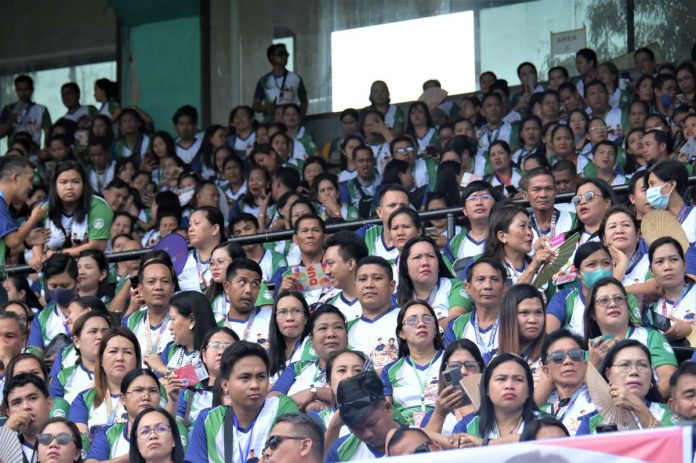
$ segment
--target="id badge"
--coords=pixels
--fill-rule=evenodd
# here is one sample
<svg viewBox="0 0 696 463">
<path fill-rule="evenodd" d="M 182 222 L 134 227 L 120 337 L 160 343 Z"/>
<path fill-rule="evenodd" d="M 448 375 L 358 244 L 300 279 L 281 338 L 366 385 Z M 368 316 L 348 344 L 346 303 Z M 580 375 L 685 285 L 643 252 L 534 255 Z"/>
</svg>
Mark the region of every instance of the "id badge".
<svg viewBox="0 0 696 463">
<path fill-rule="evenodd" d="M 419 428 L 420 428 L 426 414 L 427 413 L 422 411 L 418 411 L 413 413 L 413 417 L 414 425 Z"/>
<path fill-rule="evenodd" d="M 282 93 L 282 97 L 285 102 L 291 102 L 295 99 L 295 94 L 294 89 L 290 88 L 285 88 Z"/>
</svg>

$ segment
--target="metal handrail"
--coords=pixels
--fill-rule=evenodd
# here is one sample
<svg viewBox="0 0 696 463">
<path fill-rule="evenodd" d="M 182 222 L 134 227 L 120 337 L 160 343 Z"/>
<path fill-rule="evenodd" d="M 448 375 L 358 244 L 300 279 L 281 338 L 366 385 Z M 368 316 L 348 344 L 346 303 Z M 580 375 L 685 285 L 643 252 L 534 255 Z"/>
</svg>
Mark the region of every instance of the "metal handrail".
<svg viewBox="0 0 696 463">
<path fill-rule="evenodd" d="M 230 238 L 226 243 L 236 243 L 242 245 L 270 242 L 291 239 L 293 234 L 293 230 L 282 230 L 284 231 L 269 232 L 239 237 Z M 421 218 L 425 220 L 448 218 L 448 239 L 454 235 L 455 225 L 455 218 L 463 214 L 461 207 L 434 210 L 418 212 Z M 343 230 L 355 230 L 365 225 L 382 224 L 382 219 L 377 218 L 326 225 L 326 231 L 332 233 Z M 107 254 L 107 262 L 118 262 L 137 259 L 151 251 L 153 248 Z M 7 267 L 6 274 L 10 276 L 25 275 L 35 271 L 27 265 Z M 556 196 L 555 203 L 569 202 L 575 193 L 563 193 Z M 612 187 L 616 194 L 624 194 L 628 192 L 628 185 Z M 525 200 L 515 200 L 514 202 L 528 208 L 529 202 Z M 689 185 L 696 185 L 696 176 L 689 178 Z"/>
</svg>

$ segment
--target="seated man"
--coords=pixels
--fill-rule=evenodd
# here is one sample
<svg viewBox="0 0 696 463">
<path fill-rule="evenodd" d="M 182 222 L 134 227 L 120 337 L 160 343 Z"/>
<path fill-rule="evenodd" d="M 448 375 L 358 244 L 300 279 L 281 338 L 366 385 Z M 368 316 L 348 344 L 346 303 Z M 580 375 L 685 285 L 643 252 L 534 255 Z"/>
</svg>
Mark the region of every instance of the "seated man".
<svg viewBox="0 0 696 463">
<path fill-rule="evenodd" d="M 267 396 L 270 389 L 269 376 L 269 359 L 264 349 L 258 344 L 242 341 L 238 341 L 224 351 L 221 363 L 220 379 L 223 392 L 229 405 L 222 405 L 201 411 L 196 420 L 187 451 L 186 462 L 229 461 L 236 463 L 245 463 L 250 450 L 261 455 L 274 424 L 282 415 L 299 411 L 291 399 L 283 395 Z M 224 457 L 229 452 L 233 452 L 230 461 Z M 248 450 L 239 453 L 239 448 Z"/>
<path fill-rule="evenodd" d="M 675 420 L 681 422 L 687 422 L 696 420 L 696 364 L 693 360 L 682 362 L 675 372 L 671 376 L 669 385 L 670 387 L 670 396 L 668 400 L 668 404 L 674 414 Z"/>
<path fill-rule="evenodd" d="M 252 260 L 244 258 L 238 258 L 229 264 L 226 273 L 226 279 L 223 285 L 226 297 L 229 302 L 227 315 L 217 324 L 230 328 L 238 335 L 241 340 L 253 341 L 252 337 L 267 339 L 270 325 L 271 311 L 268 307 L 256 305 L 262 281 L 262 272 L 260 266 Z"/>
<path fill-rule="evenodd" d="M 264 248 L 262 242 L 251 244 L 246 244 L 242 246 L 247 258 L 258 263 L 261 268 L 263 273 L 262 280 L 266 282 L 270 281 L 276 269 L 287 266 L 285 256 L 275 251 Z M 260 233 L 259 223 L 256 217 L 248 213 L 240 213 L 230 224 L 230 228 L 235 237 L 254 235 Z"/>
<path fill-rule="evenodd" d="M 341 382 L 338 387 L 337 398 L 341 420 L 332 420 L 332 424 L 336 424 L 335 430 L 332 426 L 327 431 L 327 443 L 331 437 L 337 436 L 340 428 L 344 423 L 352 433 L 338 439 L 332 446 L 325 459 L 325 463 L 366 460 L 380 458 L 384 456 L 386 438 L 389 431 L 401 427 L 392 416 L 393 405 L 385 399 L 383 384 L 374 371 L 367 371 Z"/>
<path fill-rule="evenodd" d="M 43 425 L 49 418 L 49 412 L 53 404 L 45 384 L 38 376 L 28 373 L 19 373 L 6 383 L 4 390 L 4 397 L 3 404 L 7 412 L 8 419 L 3 426 L 17 432 L 22 446 L 24 461 L 31 463 L 36 461 L 35 455 L 36 437 Z"/>
<path fill-rule="evenodd" d="M 344 315 L 347 321 L 353 320 L 361 316 L 361 308 L 357 296 L 357 289 L 355 280 L 357 265 L 360 260 L 368 255 L 367 247 L 357 234 L 351 231 L 340 231 L 329 238 L 326 243 L 324 253 L 324 261 L 328 268 L 327 274 L 331 279 L 332 289 L 321 297 L 320 301 L 336 306 Z"/>
<path fill-rule="evenodd" d="M 263 456 L 265 463 L 319 463 L 323 462 L 324 440 L 324 434 L 321 426 L 307 415 L 299 413 L 290 413 L 280 417 L 276 422 L 266 441 Z"/>
<path fill-rule="evenodd" d="M 387 456 L 396 456 L 435 452 L 443 450 L 442 446 L 438 443 L 433 441 L 424 430 L 417 428 L 411 428 L 403 427 L 397 429 L 387 437 L 386 450 Z"/>
<path fill-rule="evenodd" d="M 596 406 L 592 402 L 585 380 L 587 365 L 583 348 L 583 340 L 566 329 L 561 329 L 548 335 L 543 343 L 541 352 L 542 372 L 552 380 L 555 389 L 544 405 L 540 406 L 541 410 L 554 416 L 565 425 L 571 436 L 574 436 L 584 416 L 596 410 Z"/>
</svg>

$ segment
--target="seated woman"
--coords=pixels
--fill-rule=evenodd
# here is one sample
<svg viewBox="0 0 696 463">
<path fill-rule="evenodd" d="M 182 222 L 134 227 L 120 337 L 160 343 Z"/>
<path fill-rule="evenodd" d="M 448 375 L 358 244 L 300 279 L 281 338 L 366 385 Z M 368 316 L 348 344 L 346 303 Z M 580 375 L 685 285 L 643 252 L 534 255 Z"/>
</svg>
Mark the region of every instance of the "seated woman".
<svg viewBox="0 0 696 463">
<path fill-rule="evenodd" d="M 686 263 L 681 245 L 672 237 L 666 236 L 656 240 L 650 245 L 649 254 L 650 270 L 654 276 L 656 282 L 662 290 L 664 294 L 644 312 L 644 321 L 648 326 L 656 327 L 672 343 L 681 341 L 691 336 L 693 329 L 693 324 L 696 320 L 696 285 L 692 278 L 686 274 Z"/>
<path fill-rule="evenodd" d="M 77 319 L 73 326 L 73 341 L 77 355 L 76 362 L 66 368 L 60 370 L 52 379 L 49 390 L 52 397 L 62 397 L 71 403 L 79 393 L 93 386 L 94 382 L 93 378 L 95 370 L 95 366 L 101 339 L 112 327 L 110 316 L 106 312 L 89 311 Z"/>
<path fill-rule="evenodd" d="M 543 152 L 541 138 L 542 122 L 536 115 L 528 115 L 520 122 L 519 137 L 521 146 L 512 155 L 512 161 L 518 165 L 522 165 L 526 158 L 539 152 Z"/>
<path fill-rule="evenodd" d="M 654 209 L 661 210 L 666 210 L 676 217 L 682 225 L 690 244 L 694 244 L 696 240 L 696 209 L 688 205 L 685 200 L 688 186 L 688 172 L 683 163 L 673 160 L 666 160 L 653 165 L 644 179 L 647 200 Z"/>
<path fill-rule="evenodd" d="M 209 377 L 196 384 L 185 388 L 181 388 L 177 399 L 167 401 L 167 411 L 176 416 L 177 422 L 183 425 L 187 432 L 191 432 L 196 419 L 200 411 L 213 406 L 213 392 L 214 386 L 220 375 L 221 361 L 224 350 L 239 339 L 236 333 L 227 327 L 216 327 L 209 330 L 201 344 L 200 357 Z M 174 388 L 170 388 L 168 383 L 168 392 L 174 392 Z"/>
<path fill-rule="evenodd" d="M 501 304 L 498 350 L 499 353 L 514 353 L 527 361 L 533 375 L 535 399 L 535 403 L 544 403 L 553 388 L 553 384 L 548 376 L 542 374 L 541 350 L 545 337 L 544 325 L 545 321 L 545 301 L 540 291 L 528 284 L 517 284 L 506 291 Z"/>
<path fill-rule="evenodd" d="M 519 188 L 519 183 L 522 177 L 522 172 L 513 165 L 511 149 L 507 142 L 501 140 L 497 140 L 490 144 L 489 153 L 489 158 L 493 172 L 489 175 L 484 176 L 484 181 L 488 182 L 494 187 L 500 188 L 505 196 L 512 197 L 516 195 Z"/>
<path fill-rule="evenodd" d="M 332 392 L 326 381 L 325 367 L 329 357 L 332 352 L 346 349 L 348 342 L 348 336 L 344 317 L 338 308 L 329 304 L 322 304 L 313 312 L 308 325 L 311 344 L 318 358 L 315 362 L 296 362 L 288 366 L 280 376 L 272 388 L 273 392 L 288 395 L 297 405 L 300 410 L 324 409 L 332 400 Z"/>
<path fill-rule="evenodd" d="M 440 248 L 440 251 L 444 253 L 447 242 L 447 218 L 445 217 L 438 219 L 432 219 L 426 222 L 428 233 L 436 242 Z M 437 192 L 429 193 L 425 207 L 425 211 L 430 211 L 454 207 L 455 205 L 449 201 L 445 195 Z M 455 223 L 454 236 L 462 232 L 462 226 Z M 461 206 L 458 203 L 456 206 Z"/>
<path fill-rule="evenodd" d="M 108 332 L 102 339 L 99 345 L 99 353 L 95 365 L 95 383 L 93 388 L 89 388 L 80 393 L 73 402 L 70 409 L 70 420 L 75 422 L 81 433 L 92 441 L 98 430 L 105 426 L 124 421 L 123 416 L 124 412 L 119 393 L 122 379 L 130 371 L 141 365 L 140 345 L 136 337 L 127 327 L 117 327 Z"/>
<path fill-rule="evenodd" d="M 572 204 L 575 206 L 578 220 L 578 227 L 577 232 L 581 233 L 580 239 L 578 245 L 590 241 L 599 241 L 599 228 L 606 211 L 617 201 L 611 186 L 601 179 L 591 178 L 584 178 L 578 182 L 575 195 L 572 200 Z M 573 233 L 569 231 L 569 235 Z"/>
<path fill-rule="evenodd" d="M 309 335 L 309 321 L 311 317 L 308 305 L 304 297 L 301 293 L 293 291 L 281 291 L 275 300 L 269 328 L 269 346 L 270 373 L 273 383 L 277 378 L 291 363 L 299 362 L 316 361 L 316 355 L 312 353 L 311 339 Z"/>
<path fill-rule="evenodd" d="M 210 260 L 211 282 L 205 294 L 208 299 L 213 311 L 214 316 L 218 322 L 227 316 L 229 309 L 229 303 L 223 289 L 223 284 L 226 280 L 226 270 L 234 258 L 246 257 L 240 245 L 234 243 L 220 242 L 213 250 Z"/>
<path fill-rule="evenodd" d="M 206 298 L 202 293 L 195 291 L 180 291 L 171 298 L 169 312 L 170 318 L 169 329 L 172 334 L 173 340 L 169 342 L 160 354 L 146 354 L 145 359 L 146 364 L 159 376 L 167 376 L 171 381 L 173 371 L 187 365 L 193 365 L 196 369 L 201 363 L 199 355 L 205 335 L 213 328 L 218 326 Z M 172 385 L 170 380 L 168 386 Z"/>
<path fill-rule="evenodd" d="M 108 306 L 114 295 L 115 284 L 109 282 L 108 264 L 104 252 L 99 250 L 86 250 L 81 252 L 77 260 L 78 273 L 77 290 L 79 297 L 92 296 L 98 297 Z"/>
<path fill-rule="evenodd" d="M 443 345 L 437 323 L 436 313 L 425 300 L 414 299 L 402 305 L 398 315 L 396 334 L 399 339 L 399 359 L 385 366 L 381 373 L 381 379 L 384 385 L 386 399 L 392 402 L 398 420 L 410 425 L 420 427 L 427 412 L 434 410 L 437 395 L 438 373 L 441 369 Z"/>
<path fill-rule="evenodd" d="M 275 213 L 275 207 L 271 204 L 272 200 L 271 193 L 271 178 L 265 167 L 256 165 L 250 168 L 247 179 L 247 190 L 235 203 L 230 214 L 230 220 L 233 220 L 239 213 L 246 212 L 255 216 L 259 219 L 259 223 L 261 230 L 265 230 Z"/>
<path fill-rule="evenodd" d="M 526 361 L 517 355 L 510 353 L 501 353 L 493 358 L 484 370 L 481 380 L 481 407 L 477 414 L 466 417 L 456 425 L 450 438 L 450 444 L 457 448 L 461 448 L 492 444 L 517 442 L 527 425 L 536 419 L 538 411 L 534 401 L 534 387 L 532 373 Z"/>
<path fill-rule="evenodd" d="M 224 218 L 219 209 L 208 206 L 203 206 L 194 210 L 190 217 L 188 231 L 189 240 L 193 249 L 189 252 L 183 269 L 178 276 L 179 286 L 182 291 L 191 290 L 205 292 L 212 282 L 212 277 L 210 269 L 210 261 L 213 251 L 218 244 L 225 241 Z"/>
<path fill-rule="evenodd" d="M 402 207 L 393 211 L 390 215 L 387 221 L 387 226 L 389 229 L 393 244 L 399 253 L 392 267 L 395 278 L 395 283 L 398 287 L 399 280 L 398 269 L 404 247 L 408 241 L 414 238 L 422 236 L 424 230 L 419 214 L 410 207 Z"/>
<path fill-rule="evenodd" d="M 398 266 L 399 283 L 396 293 L 398 304 L 403 307 L 407 302 L 413 299 L 420 299 L 426 301 L 432 307 L 441 326 L 446 327 L 449 320 L 453 319 L 466 312 L 471 306 L 470 298 L 466 292 L 462 281 L 453 277 L 442 256 L 437 245 L 430 237 L 421 236 L 410 239 L 403 248 Z"/>
<path fill-rule="evenodd" d="M 587 138 L 590 121 L 589 117 L 585 111 L 581 109 L 575 109 L 568 114 L 568 124 L 572 131 L 574 137 L 575 151 L 579 154 L 579 158 L 584 158 L 583 161 L 586 164 L 591 155 L 592 150 L 592 146 Z"/>
<path fill-rule="evenodd" d="M 417 154 L 422 155 L 426 153 L 431 146 L 438 150 L 440 146 L 439 135 L 426 104 L 417 100 L 408 109 L 406 128 L 403 134 L 409 135 L 417 142 Z"/>
<path fill-rule="evenodd" d="M 41 425 L 35 446 L 35 452 L 37 457 L 36 461 L 60 463 L 82 463 L 82 456 L 83 444 L 75 424 L 67 420 L 63 417 L 50 418 L 50 419 Z"/>
<path fill-rule="evenodd" d="M 642 149 L 642 139 L 644 132 L 641 125 L 640 127 L 631 129 L 624 139 L 623 147 L 626 158 L 626 163 L 623 170 L 626 176 L 630 177 L 641 169 L 645 169 L 647 165 L 647 161 L 644 157 Z"/>
<path fill-rule="evenodd" d="M 529 214 L 525 208 L 516 204 L 506 203 L 493 208 L 491 215 L 484 256 L 491 257 L 505 264 L 507 271 L 507 282 L 508 286 L 519 284 L 531 284 L 536 274 L 543 264 L 550 262 L 556 257 L 553 251 L 547 246 L 548 238 L 542 237 L 534 244 L 535 248 L 534 256 L 530 258 L 528 254 L 532 251 L 533 243 L 533 234 Z"/>
<path fill-rule="evenodd" d="M 673 425 L 671 409 L 665 404 L 659 403 L 662 399 L 653 378 L 653 355 L 643 343 L 634 339 L 624 339 L 619 341 L 609 349 L 599 370 L 603 377 L 610 385 L 610 393 L 616 407 L 630 411 L 634 417 L 638 428 L 642 429 Z M 576 435 L 596 434 L 598 425 L 604 424 L 605 420 L 599 412 L 595 411 L 583 418 Z"/>
<path fill-rule="evenodd" d="M 165 461 L 180 463 L 184 462 L 184 450 L 181 436 L 174 419 L 166 410 L 159 408 L 148 408 L 138 414 L 133 423 L 129 433 L 130 441 L 135 444 L 130 446 L 128 462 L 145 463 L 157 463 Z"/>
<path fill-rule="evenodd" d="M 370 361 L 363 352 L 352 350 L 343 350 L 334 352 L 330 355 L 326 365 L 326 375 L 327 383 L 332 392 L 332 401 L 329 407 L 321 410 L 313 410 L 308 413 L 313 419 L 323 426 L 327 433 L 342 437 L 350 433 L 349 429 L 343 425 L 339 415 L 336 414 L 337 409 L 337 405 L 336 401 L 338 386 L 343 380 L 347 380 L 358 374 L 362 373 L 364 369 L 368 368 Z"/>
<path fill-rule="evenodd" d="M 319 210 L 319 215 L 324 220 L 331 218 L 341 218 L 347 221 L 353 221 L 359 218 L 358 210 L 352 205 L 341 204 L 340 197 L 338 180 L 335 175 L 328 173 L 321 173 L 316 176 L 311 184 L 311 191 L 314 201 L 320 205 Z"/>
<path fill-rule="evenodd" d="M 158 407 L 162 398 L 158 380 L 152 371 L 139 368 L 135 368 L 127 373 L 123 378 L 120 388 L 120 401 L 127 413 L 127 419 L 99 430 L 88 450 L 85 463 L 95 463 L 107 461 L 127 461 L 131 441 L 129 440 L 131 427 L 139 413 L 146 409 Z"/>
<path fill-rule="evenodd" d="M 440 368 L 440 380 L 438 386 L 438 396 L 435 402 L 435 408 L 427 413 L 421 425 L 425 429 L 448 436 L 452 433 L 455 425 L 465 417 L 476 412 L 471 400 L 459 385 L 444 385 L 443 371 L 454 368 L 459 368 L 463 377 L 473 374 L 481 373 L 484 369 L 484 362 L 478 347 L 475 343 L 467 339 L 461 339 L 449 344 L 444 351 Z"/>
<path fill-rule="evenodd" d="M 609 348 L 622 339 L 633 339 L 638 341 L 649 348 L 650 362 L 657 378 L 657 389 L 663 397 L 667 397 L 669 393 L 669 380 L 677 365 L 674 353 L 662 334 L 650 327 L 635 327 L 630 325 L 626 291 L 622 284 L 614 278 L 608 277 L 598 280 L 592 289 L 583 318 L 585 344 L 589 346 L 590 360 L 597 368 L 602 364 Z"/>
<path fill-rule="evenodd" d="M 8 276 L 2 281 L 2 285 L 6 292 L 8 301 L 20 301 L 25 303 L 35 315 L 43 308 L 36 294 L 30 287 L 28 278 L 17 276 Z"/>
</svg>

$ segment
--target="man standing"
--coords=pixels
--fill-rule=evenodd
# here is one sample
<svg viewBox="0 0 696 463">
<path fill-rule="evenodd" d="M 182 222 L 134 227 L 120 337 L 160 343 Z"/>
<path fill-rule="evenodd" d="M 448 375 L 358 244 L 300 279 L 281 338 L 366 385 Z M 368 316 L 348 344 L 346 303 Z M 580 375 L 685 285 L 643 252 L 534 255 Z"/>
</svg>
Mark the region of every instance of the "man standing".
<svg viewBox="0 0 696 463">
<path fill-rule="evenodd" d="M 92 117 L 98 113 L 98 111 L 93 105 L 81 105 L 80 102 L 81 92 L 79 86 L 73 82 L 62 84 L 61 91 L 62 102 L 67 109 L 67 111 L 63 118 L 76 122 L 81 130 L 85 130 L 89 129 Z"/>
<path fill-rule="evenodd" d="M 49 112 L 45 106 L 36 103 L 32 101 L 32 97 L 34 90 L 34 83 L 32 78 L 27 75 L 20 75 L 15 78 L 14 83 L 18 101 L 4 106 L 0 115 L 0 138 L 5 136 L 12 137 L 13 134 L 21 131 L 25 131 L 31 134 L 33 142 L 40 147 L 41 141 L 41 133 L 43 130 L 44 138 L 47 144 L 51 124 L 51 120 Z"/>
<path fill-rule="evenodd" d="M 265 122 L 272 122 L 275 107 L 290 104 L 299 105 L 301 114 L 306 114 L 308 104 L 307 93 L 302 78 L 297 74 L 286 69 L 289 54 L 284 44 L 273 44 L 267 48 L 267 58 L 272 66 L 272 71 L 260 78 L 256 86 L 252 106 L 254 111 L 263 113 Z"/>
<path fill-rule="evenodd" d="M 47 206 L 38 206 L 34 208 L 26 222 L 18 227 L 10 213 L 9 207 L 15 202 L 22 203 L 26 202 L 32 187 L 33 170 L 31 164 L 23 157 L 19 155 L 10 155 L 0 159 L 0 276 L 4 276 L 4 265 L 6 249 L 17 249 L 29 238 L 29 246 L 43 245 L 47 237 L 41 228 L 32 233 L 35 226 L 41 222 Z M 0 301 L 6 300 L 5 290 L 0 287 Z"/>
</svg>

